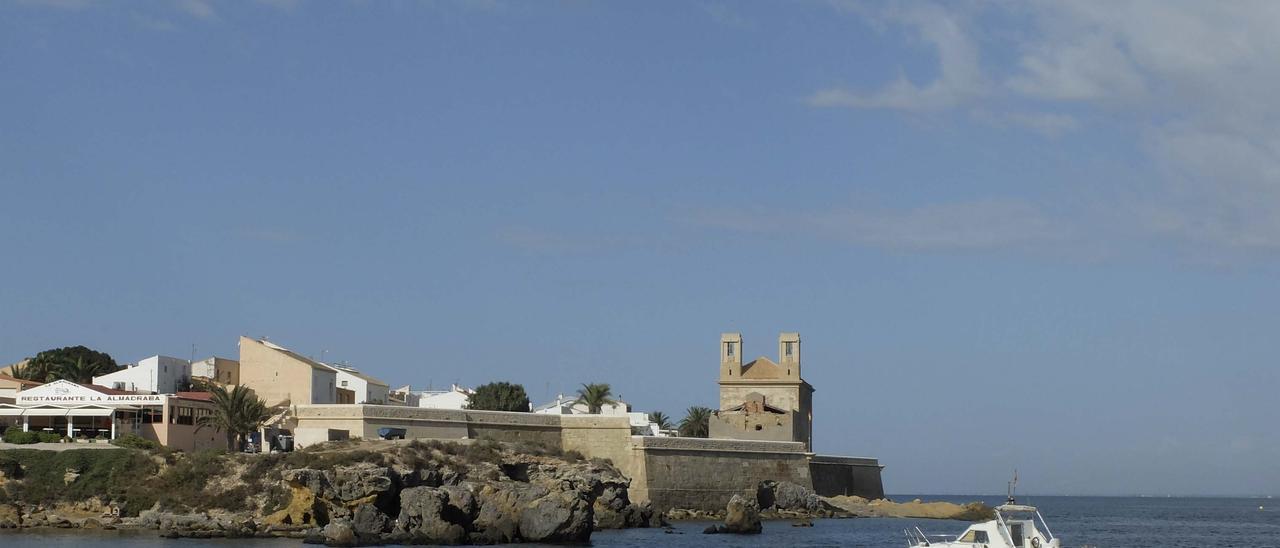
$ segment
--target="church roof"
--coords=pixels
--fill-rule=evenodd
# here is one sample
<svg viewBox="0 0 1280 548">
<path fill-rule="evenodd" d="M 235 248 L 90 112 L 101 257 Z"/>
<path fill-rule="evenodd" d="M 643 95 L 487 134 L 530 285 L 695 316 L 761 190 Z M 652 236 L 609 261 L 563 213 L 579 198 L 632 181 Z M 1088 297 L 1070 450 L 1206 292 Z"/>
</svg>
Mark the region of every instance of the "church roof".
<svg viewBox="0 0 1280 548">
<path fill-rule="evenodd" d="M 766 357 L 762 356 L 742 366 L 741 378 L 751 380 L 757 379 L 761 380 L 770 379 L 785 379 L 787 376 L 784 368 Z"/>
</svg>

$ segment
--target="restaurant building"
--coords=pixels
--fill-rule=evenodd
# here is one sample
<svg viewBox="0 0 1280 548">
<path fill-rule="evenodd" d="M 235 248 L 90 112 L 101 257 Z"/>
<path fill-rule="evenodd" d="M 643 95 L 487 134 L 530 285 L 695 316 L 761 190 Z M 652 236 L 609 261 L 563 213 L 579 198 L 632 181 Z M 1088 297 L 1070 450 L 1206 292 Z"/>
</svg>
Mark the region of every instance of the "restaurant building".
<svg viewBox="0 0 1280 548">
<path fill-rule="evenodd" d="M 41 431 L 54 433 L 73 439 L 113 439 L 131 432 L 173 449 L 192 451 L 226 447 L 226 436 L 212 427 L 197 431 L 196 422 L 200 417 L 210 414 L 213 408 L 207 393 L 193 392 L 180 392 L 173 394 L 143 394 L 90 385 L 83 385 L 64 380 L 58 380 L 15 393 L 13 404 L 0 404 L 0 417 L 10 424 L 20 424 L 24 431 Z"/>
</svg>

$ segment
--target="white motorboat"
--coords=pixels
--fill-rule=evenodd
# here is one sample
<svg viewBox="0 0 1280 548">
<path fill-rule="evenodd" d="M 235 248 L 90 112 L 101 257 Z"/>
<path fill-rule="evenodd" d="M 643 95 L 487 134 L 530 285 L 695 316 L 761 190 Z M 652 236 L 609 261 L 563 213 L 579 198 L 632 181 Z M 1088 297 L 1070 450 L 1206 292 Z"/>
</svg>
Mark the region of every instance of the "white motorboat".
<svg viewBox="0 0 1280 548">
<path fill-rule="evenodd" d="M 995 519 L 973 524 L 959 536 L 941 535 L 926 535 L 917 527 L 904 531 L 909 548 L 931 547 L 936 548 L 1060 548 L 1060 541 L 1052 535 L 1046 522 L 1036 507 L 1017 504 L 1014 495 L 1017 482 L 1017 471 L 1009 485 L 1007 502 L 995 508 Z"/>
<path fill-rule="evenodd" d="M 996 518 L 992 520 L 973 524 L 959 536 L 943 535 L 925 535 L 918 527 L 905 531 L 909 548 L 931 547 L 936 548 L 1060 548 L 1060 541 L 1052 535 L 1044 519 L 1035 507 L 1010 503 L 995 507 Z"/>
</svg>

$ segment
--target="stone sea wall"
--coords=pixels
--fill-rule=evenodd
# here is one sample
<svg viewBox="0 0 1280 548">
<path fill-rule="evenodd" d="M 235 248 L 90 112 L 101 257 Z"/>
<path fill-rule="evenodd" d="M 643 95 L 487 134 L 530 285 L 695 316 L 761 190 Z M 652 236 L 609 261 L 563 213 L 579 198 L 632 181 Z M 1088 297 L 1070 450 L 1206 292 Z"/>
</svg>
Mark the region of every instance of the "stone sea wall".
<svg viewBox="0 0 1280 548">
<path fill-rule="evenodd" d="M 550 415 L 526 413 L 432 409 L 369 405 L 309 405 L 296 407 L 294 431 L 299 447 L 345 437 L 376 438 L 379 427 L 405 428 L 407 438 L 462 439 L 489 439 L 505 442 L 534 442 L 564 451 L 576 451 L 589 458 L 607 459 L 631 479 L 631 500 L 651 502 L 656 509 L 681 508 L 711 511 L 723 509 L 733 494 L 749 491 L 763 481 L 789 482 L 811 488 L 823 495 L 856 495 L 868 498 L 882 498 L 879 463 L 874 459 L 816 456 L 805 451 L 804 443 L 764 441 L 632 436 L 627 416 Z"/>
</svg>

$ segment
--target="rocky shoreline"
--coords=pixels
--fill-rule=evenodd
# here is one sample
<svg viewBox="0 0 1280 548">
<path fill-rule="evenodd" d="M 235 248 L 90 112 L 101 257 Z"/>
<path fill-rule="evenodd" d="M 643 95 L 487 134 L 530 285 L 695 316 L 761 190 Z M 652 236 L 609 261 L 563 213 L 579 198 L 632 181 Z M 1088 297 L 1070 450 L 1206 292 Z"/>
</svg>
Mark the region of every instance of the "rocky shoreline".
<svg viewBox="0 0 1280 548">
<path fill-rule="evenodd" d="M 0 452 L 0 529 L 63 529 L 152 531 L 169 538 L 292 538 L 335 546 L 410 544 L 586 543 L 596 530 L 664 526 L 668 521 L 698 520 L 723 521 L 704 532 L 750 534 L 761 531 L 761 521 L 790 520 L 794 526 L 812 525 L 812 519 L 881 516 L 978 520 L 990 510 L 980 505 L 914 502 L 901 504 L 848 497 L 825 498 L 793 483 L 765 481 L 754 491 L 734 495 L 724 513 L 676 509 L 657 514 L 649 504 L 634 504 L 628 497 L 629 480 L 607 461 L 591 460 L 538 447 L 481 441 L 467 444 L 413 441 L 332 443 L 290 454 L 271 455 L 181 454 L 135 450 L 64 452 Z"/>
<path fill-rule="evenodd" d="M 21 453 L 0 464 L 0 528 L 151 529 L 166 537 L 290 537 L 337 546 L 392 544 L 487 544 L 515 542 L 579 543 L 588 541 L 593 530 L 661 525 L 648 504 L 633 504 L 628 497 L 629 480 L 606 461 L 591 461 L 534 447 L 482 442 L 465 444 L 411 442 L 397 445 L 339 444 L 287 455 L 161 455 L 123 448 L 133 454 L 102 457 L 62 453 L 52 465 L 47 454 Z M 163 491 L 170 482 L 189 492 L 145 495 L 147 491 Z M 73 501 L 78 487 L 103 493 Z M 139 474 L 135 468 L 154 465 L 153 474 Z M 152 483 L 150 490 L 123 483 Z"/>
</svg>

